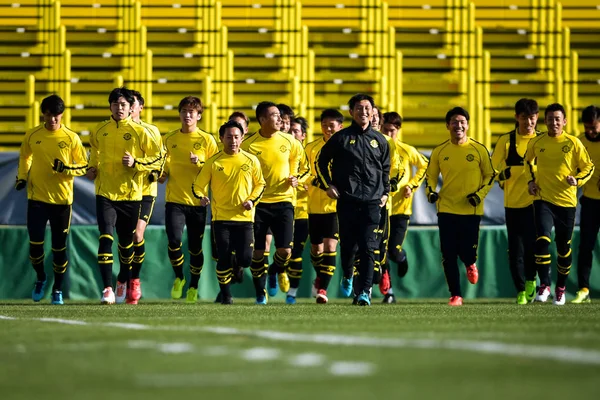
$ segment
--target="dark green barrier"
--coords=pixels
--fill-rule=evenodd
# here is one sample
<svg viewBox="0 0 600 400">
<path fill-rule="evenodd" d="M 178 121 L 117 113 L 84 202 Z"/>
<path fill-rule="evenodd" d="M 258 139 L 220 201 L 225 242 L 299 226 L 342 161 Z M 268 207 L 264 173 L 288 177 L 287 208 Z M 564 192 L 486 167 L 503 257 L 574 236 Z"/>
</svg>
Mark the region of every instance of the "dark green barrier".
<svg viewBox="0 0 600 400">
<path fill-rule="evenodd" d="M 396 276 L 396 267 L 392 264 L 392 277 L 396 295 L 401 298 L 445 298 L 449 296 L 441 264 L 438 232 L 436 227 L 412 227 L 409 231 L 404 248 L 408 252 L 409 271 L 402 280 Z M 507 239 L 504 227 L 486 227 L 481 230 L 480 236 L 478 265 L 480 273 L 479 283 L 474 286 L 467 283 L 466 274 L 462 273 L 462 285 L 465 298 L 477 298 L 514 297 L 516 293 L 507 266 Z M 99 299 L 102 284 L 96 262 L 97 258 L 98 232 L 96 226 L 73 226 L 68 242 L 69 264 L 68 276 L 65 280 L 65 293 L 72 299 Z M 0 299 L 30 298 L 35 275 L 28 258 L 29 240 L 25 226 L 2 226 L 0 230 L 0 241 L 2 248 L 0 255 Z M 141 276 L 144 299 L 164 299 L 170 297 L 170 290 L 174 277 L 167 254 L 167 239 L 164 229 L 158 226 L 149 226 L 146 232 L 146 257 Z M 215 272 L 215 262 L 211 259 L 210 236 L 210 227 L 207 227 L 204 244 L 205 264 L 199 286 L 200 298 L 213 299 L 219 290 Z M 307 246 L 304 253 L 304 274 L 299 291 L 299 297 L 309 297 L 315 273 L 311 265 Z M 232 290 L 234 297 L 254 297 L 254 291 L 250 274 L 247 270 L 243 285 L 233 285 Z M 567 289 L 572 294 L 577 290 L 576 265 L 579 232 L 577 228 L 573 237 L 574 263 Z M 52 260 L 50 248 L 50 233 L 48 229 L 46 237 L 46 270 L 49 277 L 49 289 L 52 281 Z M 592 271 L 591 291 L 593 297 L 600 293 L 600 273 L 595 265 Z M 341 277 L 338 258 L 338 268 L 328 291 L 329 298 L 338 298 L 338 283 Z M 187 242 L 184 235 L 184 251 L 188 265 Z M 600 247 L 595 248 L 595 261 L 600 257 Z M 373 288 L 374 297 L 380 297 L 378 288 Z M 118 271 L 118 261 L 114 265 L 115 278 Z M 276 298 L 284 298 L 284 293 L 279 293 Z M 117 260 L 116 243 L 113 250 Z M 557 256 L 553 248 L 553 261 Z"/>
</svg>

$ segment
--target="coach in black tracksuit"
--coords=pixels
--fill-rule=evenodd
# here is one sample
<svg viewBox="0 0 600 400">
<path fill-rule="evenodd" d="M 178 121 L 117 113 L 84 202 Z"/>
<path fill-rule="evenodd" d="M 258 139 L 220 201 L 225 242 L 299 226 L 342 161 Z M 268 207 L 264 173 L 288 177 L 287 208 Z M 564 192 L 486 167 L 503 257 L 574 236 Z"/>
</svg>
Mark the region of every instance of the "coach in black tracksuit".
<svg viewBox="0 0 600 400">
<path fill-rule="evenodd" d="M 342 264 L 344 269 L 353 262 L 354 248 L 358 245 L 358 255 L 360 259 L 358 281 L 354 283 L 355 300 L 360 305 L 370 305 L 370 297 L 375 259 L 375 251 L 378 247 L 377 230 L 380 218 L 381 209 L 387 201 L 389 191 L 390 151 L 386 140 L 382 134 L 372 129 L 370 122 L 373 114 L 374 102 L 373 97 L 363 94 L 357 94 L 349 100 L 350 115 L 353 119 L 351 126 L 336 133 L 322 148 L 316 164 L 318 177 L 321 185 L 325 188 L 329 197 L 338 199 L 337 204 Z"/>
</svg>

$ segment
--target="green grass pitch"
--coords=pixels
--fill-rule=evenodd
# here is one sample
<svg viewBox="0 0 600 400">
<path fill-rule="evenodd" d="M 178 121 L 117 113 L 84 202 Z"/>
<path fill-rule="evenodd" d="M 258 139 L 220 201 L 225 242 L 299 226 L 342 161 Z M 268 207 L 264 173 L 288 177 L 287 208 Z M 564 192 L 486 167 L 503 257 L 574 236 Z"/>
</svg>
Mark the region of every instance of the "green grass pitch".
<svg viewBox="0 0 600 400">
<path fill-rule="evenodd" d="M 544 399 L 597 398 L 600 375 L 600 304 L 554 306 L 550 304 L 515 305 L 512 300 L 472 300 L 457 308 L 448 307 L 443 300 L 403 301 L 395 305 L 352 306 L 346 301 L 336 301 L 325 306 L 313 304 L 308 298 L 293 307 L 276 301 L 266 306 L 256 306 L 249 300 L 237 300 L 234 306 L 223 306 L 205 302 L 189 305 L 179 302 L 143 302 L 136 306 L 73 302 L 60 306 L 19 301 L 0 303 L 0 399 L 182 399 L 320 399 Z"/>
</svg>

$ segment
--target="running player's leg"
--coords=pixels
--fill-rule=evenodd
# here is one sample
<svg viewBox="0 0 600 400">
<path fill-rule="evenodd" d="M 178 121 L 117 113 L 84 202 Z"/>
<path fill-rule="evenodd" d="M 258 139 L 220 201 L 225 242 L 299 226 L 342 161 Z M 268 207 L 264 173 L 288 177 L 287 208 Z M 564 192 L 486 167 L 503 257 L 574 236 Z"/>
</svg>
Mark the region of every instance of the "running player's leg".
<svg viewBox="0 0 600 400">
<path fill-rule="evenodd" d="M 133 240 L 138 219 L 139 219 L 140 201 L 119 201 L 114 203 L 117 214 L 117 220 L 115 226 L 118 238 L 118 247 L 120 268 L 117 278 L 116 303 L 120 303 L 125 302 L 127 297 L 127 285 L 130 280 L 131 270 L 131 266 L 134 256 Z"/>
<path fill-rule="evenodd" d="M 522 215 L 523 221 L 527 221 L 523 225 L 523 231 L 522 235 L 524 251 L 524 262 L 525 284 L 525 293 L 526 299 L 529 303 L 535 298 L 536 292 L 536 283 L 537 267 L 535 261 L 535 246 L 536 238 L 535 225 L 534 206 L 532 204 L 523 209 Z M 549 284 L 549 275 L 546 276 L 547 284 Z"/>
<path fill-rule="evenodd" d="M 186 281 L 183 273 L 184 257 L 182 250 L 182 239 L 185 223 L 185 214 L 183 210 L 184 206 L 176 203 L 167 202 L 165 206 L 165 225 L 168 242 L 168 256 L 174 272 L 175 278 L 171 293 L 172 299 L 177 299 L 181 298 Z"/>
<path fill-rule="evenodd" d="M 54 282 L 52 290 L 52 304 L 63 304 L 62 291 L 63 280 L 68 267 L 67 246 L 67 239 L 70 229 L 72 210 L 72 205 L 49 205 L 50 213 L 50 223 L 52 235 L 53 268 L 54 276 Z"/>
<path fill-rule="evenodd" d="M 114 240 L 113 236 L 117 219 L 117 213 L 112 201 L 102 196 L 96 196 L 96 210 L 98 226 L 100 234 L 99 239 L 98 262 L 104 289 L 102 297 L 102 303 L 107 304 L 111 304 L 115 302 L 112 279 L 113 261 L 112 245 Z"/>
<path fill-rule="evenodd" d="M 600 227 L 600 200 L 595 200 L 582 196 L 580 199 L 581 208 L 580 221 L 580 237 L 578 258 L 577 265 L 578 289 L 577 296 L 572 302 L 577 304 L 590 302 L 589 290 L 590 284 L 590 276 L 593 259 L 593 253 Z"/>
<path fill-rule="evenodd" d="M 459 242 L 459 257 L 463 263 L 465 265 L 468 279 L 471 284 L 475 284 L 478 282 L 479 274 L 476 264 L 477 258 L 477 251 L 479 243 L 479 233 L 481 217 L 478 215 L 461 215 L 457 217 L 460 222 L 458 226 L 460 227 Z"/>
<path fill-rule="evenodd" d="M 226 304 L 231 304 L 231 297 L 230 284 L 233 277 L 233 269 L 230 263 L 230 256 L 232 249 L 234 239 L 232 225 L 224 221 L 214 221 L 213 223 L 214 235 L 217 254 L 216 274 L 220 289 L 221 296 L 221 303 Z"/>
<path fill-rule="evenodd" d="M 290 261 L 293 244 L 294 232 L 294 208 L 291 202 L 282 202 L 273 204 L 273 218 L 270 224 L 273 234 L 276 250 L 273 260 L 275 267 L 278 272 L 278 279 L 280 290 L 286 294 L 290 287 L 289 280 L 285 272 Z"/>
<path fill-rule="evenodd" d="M 302 275 L 303 271 L 303 263 L 302 256 L 305 244 L 308 237 L 308 219 L 294 219 L 293 246 L 291 257 L 287 269 L 290 282 L 290 288 L 287 293 L 288 298 L 291 297 L 295 299 Z"/>
<path fill-rule="evenodd" d="M 206 226 L 206 207 L 198 206 L 185 206 L 185 213 L 187 230 L 188 246 L 190 257 L 190 282 L 186 298 L 186 302 L 195 303 L 198 297 L 198 286 L 204 263 L 203 242 L 204 234 Z M 223 261 L 227 263 L 229 259 Z"/>
<path fill-rule="evenodd" d="M 389 272 L 389 263 L 387 257 L 388 243 L 389 245 L 390 226 L 389 211 L 385 206 L 381 210 L 381 217 L 378 232 L 380 236 L 379 238 L 380 242 L 379 248 L 376 252 L 376 255 L 375 274 L 379 266 L 380 274 L 379 281 L 376 280 L 374 275 L 373 283 L 379 283 L 380 292 L 385 296 L 391 288 L 391 278 Z"/>
<path fill-rule="evenodd" d="M 137 223 L 134 239 L 134 259 L 132 264 L 131 279 L 135 280 L 140 278 L 140 273 L 145 256 L 145 241 L 144 236 L 146 228 L 152 215 L 155 202 L 155 196 L 143 196 L 140 211 L 140 217 Z M 140 296 L 141 294 L 141 288 L 140 290 Z"/>
<path fill-rule="evenodd" d="M 565 295 L 566 283 L 572 264 L 572 253 L 571 242 L 574 228 L 576 207 L 560 207 L 553 205 L 554 220 L 555 228 L 555 239 L 557 251 L 557 280 L 555 290 L 554 305 L 565 305 Z"/>
<path fill-rule="evenodd" d="M 254 241 L 253 224 L 250 222 L 235 222 L 231 228 L 230 245 L 230 249 L 233 249 L 236 255 L 236 264 L 243 269 L 250 267 L 252 260 L 252 255 L 254 247 Z M 225 296 L 222 301 L 223 304 L 229 304 L 231 303 Z"/>
<path fill-rule="evenodd" d="M 317 276 L 313 282 L 312 293 L 312 297 L 316 297 L 320 281 L 320 267 L 323 257 L 324 246 L 323 242 L 324 238 L 322 226 L 323 226 L 321 219 L 323 214 L 309 214 L 309 236 L 311 244 L 310 257 L 313 268 Z"/>
<path fill-rule="evenodd" d="M 551 240 L 551 234 L 554 223 L 554 216 L 549 203 L 541 200 L 534 200 L 534 209 L 536 233 L 535 252 L 535 261 L 540 279 L 541 283 L 536 296 L 535 301 L 546 302 L 550 295 L 550 281 L 548 271 L 551 264 L 550 246 Z"/>
<path fill-rule="evenodd" d="M 456 298 L 462 299 L 462 294 L 460 284 L 460 279 L 457 260 L 459 247 L 458 232 L 459 227 L 457 224 L 456 215 L 445 213 L 438 213 L 438 219 L 440 243 L 442 259 L 442 263 L 452 302 L 453 300 L 458 301 Z"/>
<path fill-rule="evenodd" d="M 254 235 L 254 249 L 250 268 L 257 300 L 257 304 L 266 304 L 267 302 L 265 285 L 266 287 L 267 273 L 268 265 L 265 265 L 264 258 L 266 237 L 268 228 L 271 221 L 271 205 L 259 203 L 255 208 Z"/>
<path fill-rule="evenodd" d="M 409 266 L 406 253 L 403 247 L 403 243 L 406 237 L 409 220 L 409 216 L 405 215 L 393 215 L 390 219 L 390 237 L 388 247 L 388 255 L 389 259 L 397 264 L 397 275 L 402 278 L 406 275 Z"/>
<path fill-rule="evenodd" d="M 29 253 L 29 258 L 33 268 L 36 273 L 36 280 L 32 294 L 32 299 L 37 302 L 41 300 L 44 296 L 44 290 L 46 285 L 47 277 L 44 268 L 44 261 L 45 257 L 44 246 L 45 231 L 47 222 L 49 217 L 47 205 L 41 202 L 33 200 L 28 200 L 27 219 L 27 228 L 30 242 Z"/>
<path fill-rule="evenodd" d="M 508 243 L 509 270 L 516 290 L 518 294 L 517 303 L 520 299 L 525 300 L 524 296 L 525 290 L 525 261 L 524 257 L 525 249 L 525 239 L 524 235 L 525 229 L 524 225 L 527 224 L 531 225 L 531 222 L 522 219 L 523 215 L 520 208 L 505 208 L 505 215 Z"/>
<path fill-rule="evenodd" d="M 357 247 L 359 231 L 356 221 L 357 216 L 355 210 L 344 202 L 337 202 L 337 213 L 339 228 L 339 233 L 341 260 L 341 264 L 343 271 L 343 279 L 353 281 L 354 277 L 354 259 L 357 251 Z"/>
<path fill-rule="evenodd" d="M 360 204 L 359 213 L 360 211 L 358 238 L 357 242 L 360 261 L 358 280 L 355 284 L 355 290 L 359 305 L 366 305 L 370 304 L 370 299 L 373 282 L 373 276 L 376 257 L 375 252 L 379 246 L 378 224 L 381 218 L 381 208 L 378 201 Z"/>
</svg>

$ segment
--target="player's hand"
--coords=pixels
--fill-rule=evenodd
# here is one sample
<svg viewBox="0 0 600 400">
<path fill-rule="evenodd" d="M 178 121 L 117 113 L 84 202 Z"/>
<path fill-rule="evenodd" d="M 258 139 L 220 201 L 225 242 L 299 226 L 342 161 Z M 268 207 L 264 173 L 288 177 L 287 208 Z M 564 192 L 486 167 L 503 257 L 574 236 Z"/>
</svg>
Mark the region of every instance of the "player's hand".
<svg viewBox="0 0 600 400">
<path fill-rule="evenodd" d="M 160 177 L 159 176 L 158 183 L 164 184 L 163 183 L 167 180 L 168 176 L 168 173 L 167 175 L 164 171 Z"/>
<path fill-rule="evenodd" d="M 339 199 L 340 197 L 340 195 L 336 187 L 332 185 L 326 190 L 327 195 L 332 199 Z"/>
<path fill-rule="evenodd" d="M 57 172 L 61 173 L 64 171 L 65 167 L 64 163 L 60 160 L 58 159 L 54 159 L 54 161 L 52 169 Z"/>
<path fill-rule="evenodd" d="M 125 154 L 122 159 L 122 164 L 127 167 L 133 167 L 135 163 L 135 159 L 133 157 L 127 150 L 125 153 Z"/>
<path fill-rule="evenodd" d="M 248 211 L 252 209 L 253 207 L 253 202 L 250 200 L 248 200 L 243 203 L 242 202 L 242 207 L 246 210 Z"/>
<path fill-rule="evenodd" d="M 86 177 L 90 180 L 95 180 L 97 176 L 97 169 L 94 167 L 92 167 L 88 169 L 86 173 Z"/>
<path fill-rule="evenodd" d="M 569 185 L 572 186 L 577 186 L 577 179 L 575 177 L 571 176 L 567 176 L 566 180 Z"/>
<path fill-rule="evenodd" d="M 477 207 L 480 203 L 481 205 L 481 198 L 475 193 L 471 193 L 473 194 L 469 194 L 467 197 L 468 202 L 474 207 Z"/>
<path fill-rule="evenodd" d="M 512 168 L 508 167 L 507 168 L 500 172 L 499 175 L 499 181 L 503 181 L 509 179 L 511 176 L 511 169 Z"/>
<path fill-rule="evenodd" d="M 386 194 L 387 195 L 383 195 L 380 200 L 380 207 L 384 208 L 386 204 L 389 196 Z"/>
<path fill-rule="evenodd" d="M 433 204 L 437 202 L 439 198 L 439 194 L 436 192 L 430 192 L 427 197 L 428 202 Z"/>
<path fill-rule="evenodd" d="M 159 177 L 160 171 L 156 170 L 152 170 L 148 176 L 148 181 L 151 183 L 153 183 L 159 180 Z"/>
<path fill-rule="evenodd" d="M 536 182 L 534 181 L 530 181 L 528 184 L 528 191 L 530 195 L 537 196 L 540 190 L 540 189 Z"/>
<path fill-rule="evenodd" d="M 402 188 L 403 197 L 406 198 L 410 198 L 413 192 L 412 188 L 410 186 L 406 186 Z"/>
<path fill-rule="evenodd" d="M 298 185 L 298 180 L 296 176 L 291 176 L 287 178 L 289 185 L 294 188 L 296 188 Z"/>
<path fill-rule="evenodd" d="M 190 150 L 190 162 L 195 165 L 197 165 L 199 160 L 199 157 L 192 152 Z"/>
<path fill-rule="evenodd" d="M 17 191 L 19 191 L 25 188 L 27 183 L 26 180 L 21 179 L 17 179 L 14 186 Z"/>
<path fill-rule="evenodd" d="M 399 185 L 398 179 L 394 178 L 393 177 L 390 181 L 390 192 L 397 192 L 399 188 L 398 187 L 398 183 Z"/>
<path fill-rule="evenodd" d="M 201 206 L 207 207 L 210 203 L 210 201 L 208 197 L 203 197 L 200 201 Z"/>
</svg>

